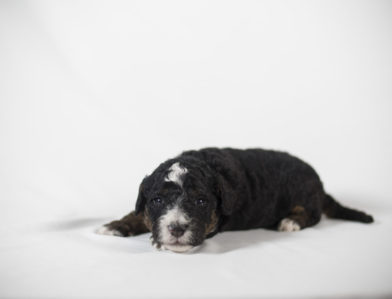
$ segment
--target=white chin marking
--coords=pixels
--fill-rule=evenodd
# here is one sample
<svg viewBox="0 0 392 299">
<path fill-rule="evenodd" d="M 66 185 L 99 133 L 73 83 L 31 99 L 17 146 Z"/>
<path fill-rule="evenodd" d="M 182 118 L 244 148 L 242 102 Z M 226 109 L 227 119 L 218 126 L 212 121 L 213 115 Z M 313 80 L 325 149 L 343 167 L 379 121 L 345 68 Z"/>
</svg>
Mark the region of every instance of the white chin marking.
<svg viewBox="0 0 392 299">
<path fill-rule="evenodd" d="M 186 252 L 193 248 L 193 246 L 189 245 L 171 245 L 165 244 L 161 246 L 163 247 L 161 248 L 168 250 L 178 253 L 181 253 Z"/>
<path fill-rule="evenodd" d="M 176 162 L 169 168 L 169 172 L 166 178 L 165 177 L 165 181 L 169 182 L 173 182 L 182 187 L 183 181 L 183 176 L 189 171 L 184 167 L 180 166 L 179 162 Z"/>
<path fill-rule="evenodd" d="M 103 235 L 119 236 L 123 236 L 123 234 L 122 233 L 118 231 L 113 229 L 114 230 L 109 229 L 107 226 L 103 226 L 99 228 L 95 231 L 95 233 Z"/>
<path fill-rule="evenodd" d="M 285 218 L 281 220 L 278 227 L 278 231 L 287 232 L 299 231 L 300 229 L 300 225 L 295 221 L 289 218 Z"/>
</svg>

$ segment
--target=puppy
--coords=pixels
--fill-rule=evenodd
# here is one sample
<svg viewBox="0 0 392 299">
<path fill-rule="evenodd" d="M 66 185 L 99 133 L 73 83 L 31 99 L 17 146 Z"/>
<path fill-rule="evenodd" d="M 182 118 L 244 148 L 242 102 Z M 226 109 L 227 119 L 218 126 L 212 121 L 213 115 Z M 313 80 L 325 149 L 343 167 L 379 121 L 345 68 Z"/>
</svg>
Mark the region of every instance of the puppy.
<svg viewBox="0 0 392 299">
<path fill-rule="evenodd" d="M 144 178 L 140 186 L 135 210 L 121 219 L 104 225 L 97 233 L 120 236 L 132 236 L 152 231 L 152 244 L 159 249 L 166 249 L 176 252 L 184 252 L 202 243 L 205 239 L 223 231 L 265 228 L 288 232 L 296 231 L 317 224 L 324 212 L 328 217 L 368 223 L 373 222 L 373 218 L 363 212 L 344 207 L 324 191 L 321 180 L 313 168 L 301 160 L 286 153 L 271 150 L 255 149 L 242 150 L 229 148 L 208 148 L 195 151 L 187 151 L 178 156 L 163 163 L 150 175 Z"/>
</svg>

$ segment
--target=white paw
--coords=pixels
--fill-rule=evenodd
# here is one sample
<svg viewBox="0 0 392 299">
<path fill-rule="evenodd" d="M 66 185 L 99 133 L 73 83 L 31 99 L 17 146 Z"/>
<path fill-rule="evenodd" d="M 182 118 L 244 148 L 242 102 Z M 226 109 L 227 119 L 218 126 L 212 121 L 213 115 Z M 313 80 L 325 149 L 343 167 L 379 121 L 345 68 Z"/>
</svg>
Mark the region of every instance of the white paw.
<svg viewBox="0 0 392 299">
<path fill-rule="evenodd" d="M 161 250 L 162 249 L 160 244 L 156 242 L 155 241 L 152 235 L 151 234 L 150 239 L 151 243 L 154 248 L 158 250 Z"/>
<path fill-rule="evenodd" d="M 107 226 L 103 226 L 99 228 L 95 231 L 95 233 L 103 235 L 122 236 L 123 236 L 122 233 L 117 230 L 113 229 L 109 229 Z"/>
<path fill-rule="evenodd" d="M 285 218 L 281 220 L 278 227 L 278 231 L 287 232 L 299 231 L 301 229 L 299 224 L 295 221 L 289 218 Z"/>
</svg>

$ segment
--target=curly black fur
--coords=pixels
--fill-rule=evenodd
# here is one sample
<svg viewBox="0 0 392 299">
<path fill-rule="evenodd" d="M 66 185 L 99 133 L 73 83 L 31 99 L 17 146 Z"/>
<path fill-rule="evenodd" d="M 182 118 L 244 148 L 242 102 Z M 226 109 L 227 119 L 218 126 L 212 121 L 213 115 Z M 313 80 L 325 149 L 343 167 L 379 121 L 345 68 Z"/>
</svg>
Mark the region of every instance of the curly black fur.
<svg viewBox="0 0 392 299">
<path fill-rule="evenodd" d="M 229 148 L 220 149 L 216 148 L 208 148 L 200 150 L 184 152 L 180 155 L 161 164 L 151 175 L 146 177 L 141 184 L 135 210 L 136 214 L 144 213 L 145 222 L 150 224 L 154 240 L 159 244 L 159 218 L 181 198 L 181 207 L 192 220 L 192 228 L 193 234 L 189 244 L 193 246 L 201 244 L 205 237 L 209 237 L 220 231 L 241 230 L 256 228 L 276 228 L 282 219 L 287 218 L 294 220 L 301 228 L 312 226 L 319 222 L 323 212 L 329 217 L 369 223 L 373 222 L 373 218 L 365 213 L 344 207 L 324 191 L 321 180 L 313 168 L 303 161 L 287 153 L 269 150 L 257 149 L 242 150 Z M 177 162 L 188 171 L 183 177 L 182 186 L 166 180 L 170 166 Z M 117 229 L 113 222 L 107 225 L 110 229 Z M 159 198 L 159 205 L 155 202 Z M 139 233 L 133 230 L 132 234 Z"/>
</svg>

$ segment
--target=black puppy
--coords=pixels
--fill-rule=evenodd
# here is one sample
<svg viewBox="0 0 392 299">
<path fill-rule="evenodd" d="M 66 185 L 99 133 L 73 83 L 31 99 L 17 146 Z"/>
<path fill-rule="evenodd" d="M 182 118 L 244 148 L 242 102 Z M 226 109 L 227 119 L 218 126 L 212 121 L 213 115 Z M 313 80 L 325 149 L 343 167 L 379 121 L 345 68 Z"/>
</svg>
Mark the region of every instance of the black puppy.
<svg viewBox="0 0 392 299">
<path fill-rule="evenodd" d="M 163 163 L 149 176 L 145 177 L 140 186 L 135 210 L 120 220 L 111 222 L 97 231 L 100 233 L 121 236 L 132 236 L 152 231 L 152 242 L 155 247 L 167 249 L 177 252 L 183 252 L 201 244 L 204 240 L 222 231 L 258 228 L 276 229 L 280 231 L 295 231 L 317 224 L 323 212 L 329 217 L 368 223 L 373 222 L 373 217 L 364 213 L 342 206 L 324 191 L 321 180 L 313 168 L 301 160 L 286 153 L 268 150 L 256 149 L 243 150 L 227 148 L 223 149 L 207 148 L 196 151 L 188 151 Z"/>
</svg>

